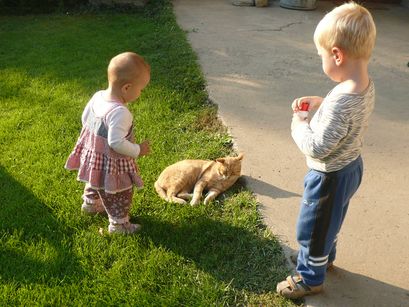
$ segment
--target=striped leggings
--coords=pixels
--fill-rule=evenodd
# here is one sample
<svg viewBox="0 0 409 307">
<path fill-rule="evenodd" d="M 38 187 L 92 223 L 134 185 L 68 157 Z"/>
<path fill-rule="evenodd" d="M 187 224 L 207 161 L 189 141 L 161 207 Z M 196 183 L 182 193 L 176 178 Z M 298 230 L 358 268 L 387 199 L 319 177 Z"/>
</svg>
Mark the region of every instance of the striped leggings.
<svg viewBox="0 0 409 307">
<path fill-rule="evenodd" d="M 92 188 L 87 183 L 84 189 L 83 199 L 86 203 L 91 204 L 98 206 L 102 205 L 107 213 L 111 224 L 123 224 L 129 222 L 129 213 L 132 202 L 133 196 L 133 188 L 120 192 L 113 194 L 107 193 L 103 190 L 96 190 Z"/>
</svg>

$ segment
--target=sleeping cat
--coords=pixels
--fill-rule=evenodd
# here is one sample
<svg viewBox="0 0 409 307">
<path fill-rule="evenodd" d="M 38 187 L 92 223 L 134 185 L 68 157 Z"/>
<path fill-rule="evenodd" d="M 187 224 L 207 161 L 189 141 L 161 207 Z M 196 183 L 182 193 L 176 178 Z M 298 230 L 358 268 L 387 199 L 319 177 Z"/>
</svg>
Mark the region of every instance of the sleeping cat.
<svg viewBox="0 0 409 307">
<path fill-rule="evenodd" d="M 241 168 L 241 161 L 244 154 L 240 154 L 236 157 L 229 157 L 219 158 L 214 161 L 206 160 L 183 160 L 167 167 L 160 175 L 154 186 L 159 196 L 167 201 L 185 204 L 191 198 L 190 204 L 195 205 L 199 204 L 203 191 L 207 190 L 208 192 L 203 202 L 206 204 L 213 200 L 221 193 L 225 191 L 233 185 L 240 176 Z"/>
</svg>

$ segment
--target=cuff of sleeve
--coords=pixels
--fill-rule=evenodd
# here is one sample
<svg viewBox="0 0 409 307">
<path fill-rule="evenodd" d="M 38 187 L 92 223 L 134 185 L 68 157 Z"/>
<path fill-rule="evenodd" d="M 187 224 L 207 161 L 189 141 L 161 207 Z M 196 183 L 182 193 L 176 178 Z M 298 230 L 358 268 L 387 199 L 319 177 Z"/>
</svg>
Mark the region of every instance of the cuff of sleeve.
<svg viewBox="0 0 409 307">
<path fill-rule="evenodd" d="M 134 144 L 135 146 L 134 145 L 135 150 L 135 154 L 134 158 L 137 158 L 139 156 L 140 152 L 140 145 L 138 144 Z"/>
<path fill-rule="evenodd" d="M 305 133 L 309 126 L 307 122 L 302 122 L 292 129 L 291 133 L 292 137 L 297 145 L 300 144 L 305 135 Z"/>
</svg>

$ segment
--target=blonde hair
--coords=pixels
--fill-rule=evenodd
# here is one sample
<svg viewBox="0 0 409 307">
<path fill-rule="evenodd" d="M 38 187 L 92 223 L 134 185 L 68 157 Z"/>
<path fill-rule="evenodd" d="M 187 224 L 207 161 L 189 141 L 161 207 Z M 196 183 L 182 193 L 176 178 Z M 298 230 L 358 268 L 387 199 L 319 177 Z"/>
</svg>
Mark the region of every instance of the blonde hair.
<svg viewBox="0 0 409 307">
<path fill-rule="evenodd" d="M 109 83 L 115 86 L 122 86 L 127 83 L 131 82 L 138 79 L 144 72 L 150 73 L 150 67 L 141 56 L 135 53 L 131 52 L 126 52 L 119 54 L 111 59 L 107 70 Z"/>
<path fill-rule="evenodd" d="M 331 12 L 327 13 L 323 19 L 318 24 L 314 34 L 314 40 L 315 44 L 329 51 L 335 46 L 340 48 L 348 55 L 354 58 L 362 58 L 369 59 L 375 44 L 376 34 L 376 28 L 372 17 L 369 11 L 362 6 L 354 2 L 350 2 L 334 8 Z"/>
</svg>

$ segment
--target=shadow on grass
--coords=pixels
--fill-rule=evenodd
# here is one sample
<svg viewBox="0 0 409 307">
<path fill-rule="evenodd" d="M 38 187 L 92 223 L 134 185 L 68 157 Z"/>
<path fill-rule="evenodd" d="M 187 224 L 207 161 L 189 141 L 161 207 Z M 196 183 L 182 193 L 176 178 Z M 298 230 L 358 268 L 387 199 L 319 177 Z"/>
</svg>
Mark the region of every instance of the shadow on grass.
<svg viewBox="0 0 409 307">
<path fill-rule="evenodd" d="M 144 226 L 143 236 L 149 237 L 156 244 L 162 246 L 181 256 L 194 262 L 197 267 L 213 276 L 217 279 L 224 282 L 237 289 L 260 293 L 275 291 L 276 283 L 285 277 L 288 272 L 285 266 L 285 259 L 282 255 L 280 245 L 273 238 L 265 238 L 241 227 L 230 225 L 222 221 L 218 221 L 203 215 L 184 218 L 184 219 L 174 224 L 149 216 L 142 217 Z"/>
<path fill-rule="evenodd" d="M 8 174 L 4 167 L 0 165 L 0 198 L 1 202 L 0 225 L 0 279 L 10 281 L 25 283 L 52 283 L 51 280 L 58 280 L 59 285 L 69 281 L 71 276 L 77 278 L 84 274 L 70 248 L 71 241 L 69 238 L 72 232 L 69 228 L 63 226 L 61 222 L 56 220 L 49 208 L 24 187 Z"/>
</svg>

